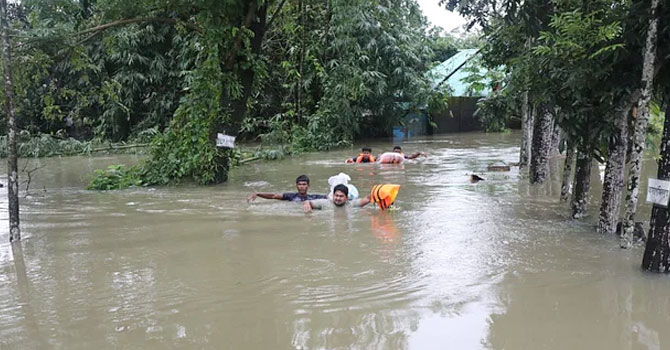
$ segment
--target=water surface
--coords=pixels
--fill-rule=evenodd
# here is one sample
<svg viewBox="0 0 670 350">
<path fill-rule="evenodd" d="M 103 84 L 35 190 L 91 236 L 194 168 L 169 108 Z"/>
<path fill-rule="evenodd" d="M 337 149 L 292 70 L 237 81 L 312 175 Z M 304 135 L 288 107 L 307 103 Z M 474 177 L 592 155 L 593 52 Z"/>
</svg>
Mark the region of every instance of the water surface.
<svg viewBox="0 0 670 350">
<path fill-rule="evenodd" d="M 97 192 L 82 189 L 93 170 L 110 164 L 138 162 L 136 157 L 118 156 L 103 158 L 76 157 L 32 160 L 27 169 L 44 166 L 33 174 L 28 195 L 21 200 L 23 238 L 13 253 L 8 243 L 0 243 L 0 349 L 166 349 L 582 349 L 661 349 L 669 347 L 670 299 L 670 278 L 640 271 L 643 247 L 621 250 L 616 239 L 594 233 L 601 185 L 599 171 L 593 170 L 591 215 L 583 221 L 570 221 L 567 205 L 559 203 L 561 158 L 552 160 L 552 181 L 543 187 L 529 187 L 516 168 L 506 173 L 488 173 L 485 166 L 496 161 L 517 162 L 519 133 L 495 134 L 474 133 L 431 137 L 404 142 L 406 152 L 427 151 L 428 159 L 397 166 L 343 165 L 344 157 L 358 154 L 356 149 L 309 154 L 278 161 L 253 163 L 234 169 L 227 184 L 202 187 L 190 185 Z M 362 194 L 377 182 L 401 184 L 396 210 L 381 212 L 373 208 L 319 211 L 304 215 L 299 204 L 260 199 L 249 205 L 245 198 L 251 191 L 292 192 L 296 176 L 307 173 L 312 179 L 311 193 L 326 193 L 328 176 L 346 171 Z M 371 143 L 375 154 L 392 147 L 390 141 Z M 3 226 L 0 241 L 7 242 L 6 211 L 0 208 Z M 487 180 L 473 185 L 467 179 L 474 172 Z M 649 207 L 640 209 L 640 220 L 648 221 Z M 648 160 L 645 172 L 655 174 L 654 163 Z"/>
</svg>

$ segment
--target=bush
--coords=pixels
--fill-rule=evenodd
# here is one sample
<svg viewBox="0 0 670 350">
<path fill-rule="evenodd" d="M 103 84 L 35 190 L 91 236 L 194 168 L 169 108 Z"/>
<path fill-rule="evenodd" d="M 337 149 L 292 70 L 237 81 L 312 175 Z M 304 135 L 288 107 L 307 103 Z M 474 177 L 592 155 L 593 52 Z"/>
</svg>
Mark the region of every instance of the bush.
<svg viewBox="0 0 670 350">
<path fill-rule="evenodd" d="M 86 188 L 90 190 L 111 190 L 122 189 L 134 186 L 140 186 L 144 185 L 141 179 L 141 169 L 137 167 L 132 167 L 128 168 L 124 165 L 110 165 L 104 170 L 95 170 L 95 176 Z"/>
<path fill-rule="evenodd" d="M 490 96 L 480 99 L 477 104 L 478 108 L 475 113 L 475 115 L 481 122 L 487 132 L 502 132 L 507 131 L 507 126 L 514 116 L 515 112 L 518 110 L 518 106 L 516 106 L 515 101 L 504 93 L 493 92 Z"/>
<path fill-rule="evenodd" d="M 91 142 L 82 142 L 72 138 L 62 138 L 55 136 L 45 134 L 33 135 L 26 131 L 20 131 L 18 141 L 18 156 L 29 158 L 59 156 L 67 156 L 84 154 L 88 154 L 92 151 L 92 146 Z M 8 156 L 7 145 L 7 135 L 0 136 L 0 158 L 5 158 Z"/>
</svg>

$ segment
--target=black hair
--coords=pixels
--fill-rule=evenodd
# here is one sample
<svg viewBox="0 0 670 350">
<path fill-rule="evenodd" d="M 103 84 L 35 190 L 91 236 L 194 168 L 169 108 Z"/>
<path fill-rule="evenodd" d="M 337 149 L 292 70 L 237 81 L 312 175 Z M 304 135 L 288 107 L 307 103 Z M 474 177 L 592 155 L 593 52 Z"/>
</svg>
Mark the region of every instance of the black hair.
<svg viewBox="0 0 670 350">
<path fill-rule="evenodd" d="M 367 146 L 363 146 L 365 147 L 362 147 L 362 151 L 364 152 L 368 151 L 366 152 L 372 152 L 372 151 L 371 147 Z"/>
<path fill-rule="evenodd" d="M 306 175 L 301 175 L 296 178 L 296 184 L 300 182 L 306 182 L 309 186 L 310 181 L 309 177 Z"/>
<path fill-rule="evenodd" d="M 338 184 L 338 185 L 334 187 L 333 191 L 333 195 L 336 191 L 340 191 L 344 193 L 346 197 L 347 195 L 348 197 L 348 188 L 346 185 L 342 184 Z"/>
<path fill-rule="evenodd" d="M 396 145 L 393 147 L 393 150 L 398 149 L 398 150 L 402 150 L 402 148 L 400 146 Z"/>
</svg>

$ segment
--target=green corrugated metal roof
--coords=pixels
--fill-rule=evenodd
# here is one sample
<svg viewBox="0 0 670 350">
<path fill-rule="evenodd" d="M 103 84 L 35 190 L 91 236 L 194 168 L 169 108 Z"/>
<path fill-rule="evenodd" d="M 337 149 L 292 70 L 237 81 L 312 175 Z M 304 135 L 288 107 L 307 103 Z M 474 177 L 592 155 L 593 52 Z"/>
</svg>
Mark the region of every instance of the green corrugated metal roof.
<svg viewBox="0 0 670 350">
<path fill-rule="evenodd" d="M 444 84 L 449 86 L 453 92 L 453 96 L 474 96 L 469 89 L 469 83 L 462 81 L 471 74 L 467 71 L 467 67 L 476 63 L 475 59 L 469 60 L 479 51 L 476 49 L 463 49 L 453 56 L 432 69 L 429 73 L 431 80 L 433 80 L 433 87 L 435 87 L 449 74 L 453 72 L 466 61 L 468 61 L 465 65 L 457 70 Z M 476 95 L 478 96 L 487 96 L 491 93 L 490 88 L 487 88 L 483 91 Z M 481 75 L 486 72 L 486 68 L 482 67 L 478 67 Z M 490 81 L 489 83 L 485 85 L 490 86 Z"/>
</svg>

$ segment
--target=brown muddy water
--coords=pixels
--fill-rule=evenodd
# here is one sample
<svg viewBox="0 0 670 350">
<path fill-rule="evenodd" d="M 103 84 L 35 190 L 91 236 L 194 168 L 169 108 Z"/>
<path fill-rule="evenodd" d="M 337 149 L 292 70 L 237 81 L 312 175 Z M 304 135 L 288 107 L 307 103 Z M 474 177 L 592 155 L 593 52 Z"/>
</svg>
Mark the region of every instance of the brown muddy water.
<svg viewBox="0 0 670 350">
<path fill-rule="evenodd" d="M 617 240 L 594 232 L 601 186 L 599 172 L 594 170 L 590 216 L 582 221 L 570 221 L 567 205 L 558 202 L 561 158 L 553 160 L 552 182 L 540 188 L 529 187 L 516 168 L 507 173 L 486 173 L 486 165 L 495 161 L 517 162 L 519 134 L 477 134 L 440 135 L 403 142 L 405 151 L 426 151 L 430 156 L 425 160 L 392 166 L 342 164 L 344 158 L 358 153 L 355 149 L 309 154 L 278 161 L 253 163 L 234 169 L 227 184 L 206 187 L 186 186 L 99 192 L 82 189 L 93 170 L 110 164 L 138 162 L 132 157 L 34 159 L 28 167 L 45 166 L 33 173 L 30 194 L 21 200 L 23 239 L 13 251 L 7 241 L 6 194 L 2 193 L 0 247 L 0 349 L 544 349 L 670 349 L 670 277 L 641 272 L 642 247 L 621 251 Z M 294 190 L 294 177 L 304 173 L 312 177 L 311 193 L 325 193 L 329 176 L 347 172 L 362 193 L 378 182 L 401 184 L 396 210 L 381 212 L 375 209 L 327 210 L 304 214 L 297 203 L 258 199 L 249 205 L 245 198 L 251 191 L 286 192 Z M 373 142 L 373 153 L 392 148 L 391 142 Z M 471 185 L 467 175 L 474 172 L 487 180 Z M 651 177 L 655 172 L 653 160 L 647 160 L 645 172 Z M 640 221 L 648 221 L 649 206 L 641 208 Z"/>
</svg>

